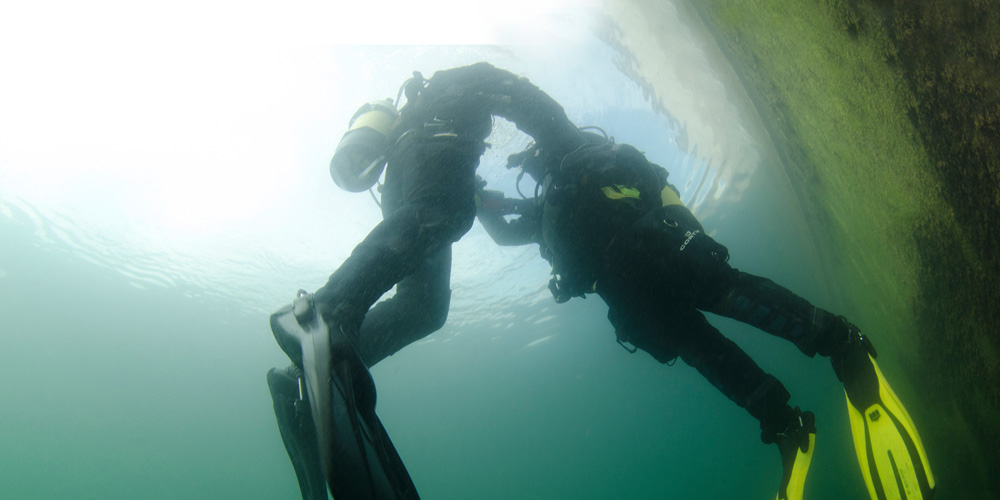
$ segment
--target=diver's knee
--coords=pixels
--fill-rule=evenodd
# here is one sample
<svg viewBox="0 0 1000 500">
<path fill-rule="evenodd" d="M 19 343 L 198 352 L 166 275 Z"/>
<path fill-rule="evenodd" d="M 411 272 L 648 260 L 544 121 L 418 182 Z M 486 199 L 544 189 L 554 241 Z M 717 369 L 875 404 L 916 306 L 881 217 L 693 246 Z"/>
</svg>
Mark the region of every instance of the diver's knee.
<svg viewBox="0 0 1000 500">
<path fill-rule="evenodd" d="M 434 300 L 427 309 L 426 326 L 429 331 L 428 333 L 438 330 L 443 327 L 447 320 L 450 307 L 450 297 L 451 293 L 450 289 L 440 293 L 440 297 Z"/>
<path fill-rule="evenodd" d="M 399 294 L 391 300 L 398 301 L 401 308 L 405 311 L 404 320 L 411 332 L 411 336 L 414 341 L 419 339 L 442 328 L 446 322 L 449 314 L 451 292 L 449 288 L 435 289 L 424 287 L 419 295 L 408 291 L 404 294 Z"/>
<path fill-rule="evenodd" d="M 441 234 L 449 241 L 457 241 L 472 228 L 475 218 L 475 203 L 468 204 L 452 203 L 437 205 L 429 205 L 418 208 L 417 217 L 421 229 L 433 231 Z"/>
<path fill-rule="evenodd" d="M 430 333 L 441 329 L 446 323 L 448 316 L 448 308 L 442 308 L 435 311 L 431 311 L 428 318 L 427 327 Z"/>
</svg>

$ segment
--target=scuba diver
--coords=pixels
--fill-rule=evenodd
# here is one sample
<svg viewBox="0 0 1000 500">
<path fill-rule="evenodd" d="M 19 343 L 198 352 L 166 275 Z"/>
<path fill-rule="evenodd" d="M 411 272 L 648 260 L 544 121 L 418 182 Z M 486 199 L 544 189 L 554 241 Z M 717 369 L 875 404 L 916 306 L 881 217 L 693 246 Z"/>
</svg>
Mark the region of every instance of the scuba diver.
<svg viewBox="0 0 1000 500">
<path fill-rule="evenodd" d="M 327 498 L 327 488 L 338 499 L 418 499 L 414 485 L 375 412 L 375 389 L 368 367 L 442 326 L 450 302 L 450 245 L 467 232 L 476 216 L 500 245 L 539 243 L 543 256 L 554 266 L 550 288 L 557 303 L 596 292 L 607 304 L 619 343 L 646 351 L 665 364 L 679 357 L 760 422 L 763 442 L 777 444 L 784 464 L 778 499 L 800 499 L 815 441 L 815 415 L 788 404 L 791 395 L 776 378 L 762 371 L 750 357 L 708 323 L 701 310 L 737 319 L 792 342 L 807 356 L 830 356 L 837 377 L 844 382 L 859 461 L 872 498 L 930 498 L 935 483 L 915 426 L 875 365 L 875 349 L 855 326 L 766 279 L 729 267 L 727 248 L 707 236 L 697 219 L 684 207 L 664 168 L 650 163 L 638 149 L 577 128 L 554 100 L 523 78 L 484 63 L 437 72 L 429 81 L 416 72 L 393 101 L 370 103 L 356 113 L 331 162 L 331 174 L 339 187 L 356 192 L 372 189 L 384 167 L 383 219 L 314 295 L 301 290 L 293 303 L 272 314 L 271 325 L 277 342 L 293 363 L 289 368 L 267 373 L 279 429 L 306 500 Z M 475 173 L 495 116 L 505 117 L 533 138 L 533 144 L 507 161 L 537 182 L 535 198 L 514 201 L 486 189 Z M 395 284 L 397 294 L 370 307 Z M 395 111 L 404 92 L 407 105 Z"/>
<path fill-rule="evenodd" d="M 443 326 L 450 300 L 451 245 L 470 229 L 476 216 L 476 169 L 493 126 L 493 115 L 507 118 L 541 145 L 566 153 L 584 142 L 581 132 L 568 120 L 561 106 L 529 81 L 485 63 L 437 72 L 427 81 L 418 71 L 402 85 L 396 99 L 364 104 L 352 118 L 330 164 L 331 175 L 338 186 L 353 193 L 372 189 L 385 169 L 385 183 L 381 186 L 383 219 L 315 294 L 300 291 L 294 302 L 271 315 L 271 327 L 277 342 L 293 363 L 288 368 L 268 371 L 268 382 L 281 435 L 305 500 L 327 499 L 327 488 L 338 499 L 416 499 L 416 490 L 375 412 L 375 389 L 368 367 Z M 388 299 L 372 305 L 395 285 L 396 293 Z M 406 105 L 396 111 L 405 93 Z"/>
<path fill-rule="evenodd" d="M 595 293 L 606 302 L 619 344 L 631 352 L 641 349 L 667 365 L 679 357 L 738 405 L 760 421 L 762 442 L 778 444 L 784 468 L 777 499 L 801 499 L 815 440 L 815 414 L 788 405 L 790 394 L 777 378 L 764 372 L 747 354 L 710 324 L 701 310 L 735 319 L 794 343 L 806 356 L 829 356 L 836 376 L 844 385 L 859 464 L 872 499 L 928 499 L 936 487 L 927 457 L 913 422 L 879 370 L 872 342 L 846 319 L 819 308 L 768 279 L 740 271 L 728 265 L 729 250 L 706 234 L 698 219 L 682 204 L 677 188 L 668 182 L 668 172 L 630 145 L 618 144 L 598 127 L 584 127 L 600 130 L 603 135 L 585 132 L 587 143 L 568 154 L 547 152 L 539 143 L 508 157 L 508 168 L 520 168 L 517 187 L 522 200 L 504 198 L 501 192 L 481 189 L 478 219 L 499 245 L 539 244 L 541 253 L 553 266 L 549 287 L 557 303 Z M 525 173 L 536 181 L 536 197 L 525 198 L 518 183 Z"/>
</svg>

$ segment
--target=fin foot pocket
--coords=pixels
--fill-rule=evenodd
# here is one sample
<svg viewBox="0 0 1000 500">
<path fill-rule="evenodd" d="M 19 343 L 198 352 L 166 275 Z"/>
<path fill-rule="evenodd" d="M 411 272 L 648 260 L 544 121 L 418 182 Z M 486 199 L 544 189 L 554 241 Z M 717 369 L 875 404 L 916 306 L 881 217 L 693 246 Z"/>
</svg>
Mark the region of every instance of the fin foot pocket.
<svg viewBox="0 0 1000 500">
<path fill-rule="evenodd" d="M 814 414 L 810 412 L 802 412 L 797 406 L 794 410 L 793 421 L 786 430 L 778 435 L 776 442 L 782 457 L 783 471 L 782 478 L 776 500 L 802 500 L 803 496 L 804 486 L 814 450 L 816 431 Z"/>
</svg>

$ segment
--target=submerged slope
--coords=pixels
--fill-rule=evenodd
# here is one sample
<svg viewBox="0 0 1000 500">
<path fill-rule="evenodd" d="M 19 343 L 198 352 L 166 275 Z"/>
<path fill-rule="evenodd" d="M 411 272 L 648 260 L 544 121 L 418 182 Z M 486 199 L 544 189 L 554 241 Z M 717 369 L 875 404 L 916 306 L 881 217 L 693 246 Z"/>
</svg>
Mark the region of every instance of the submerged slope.
<svg viewBox="0 0 1000 500">
<path fill-rule="evenodd" d="M 1000 379 L 997 342 L 991 335 L 1000 322 L 994 309 L 1000 293 L 1000 262 L 994 252 L 1000 201 L 997 127 L 1000 122 L 996 57 L 1000 50 L 997 7 L 983 2 L 941 2 L 896 8 L 865 0 L 831 1 L 816 5 L 791 1 L 751 2 L 675 1 L 670 14 L 691 15 L 706 26 L 751 102 L 764 133 L 748 125 L 752 138 L 773 147 L 776 167 L 789 179 L 808 224 L 808 238 L 817 241 L 824 262 L 848 306 L 842 311 L 873 336 L 882 353 L 880 361 L 898 387 L 923 431 L 941 483 L 953 495 L 975 495 L 991 488 L 988 471 L 996 466 L 996 457 L 980 443 L 996 443 L 999 437 L 997 384 Z M 645 0 L 609 2 L 606 8 L 619 36 L 611 42 L 625 55 L 627 72 L 647 89 L 654 103 L 666 100 L 673 89 L 669 73 L 657 66 L 664 56 L 665 25 L 651 22 L 664 14 L 664 3 Z M 626 12 L 643 12 L 641 18 L 628 18 Z"/>
</svg>

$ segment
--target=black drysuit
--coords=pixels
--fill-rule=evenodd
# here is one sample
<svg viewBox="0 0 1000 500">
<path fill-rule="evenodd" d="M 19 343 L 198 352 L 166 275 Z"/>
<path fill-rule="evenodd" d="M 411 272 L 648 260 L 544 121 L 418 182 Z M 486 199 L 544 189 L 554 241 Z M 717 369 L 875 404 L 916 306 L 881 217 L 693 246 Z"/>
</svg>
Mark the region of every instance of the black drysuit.
<svg viewBox="0 0 1000 500">
<path fill-rule="evenodd" d="M 446 319 L 450 298 L 451 245 L 470 229 L 475 217 L 476 169 L 486 146 L 484 140 L 491 132 L 493 115 L 508 119 L 537 142 L 557 151 L 572 149 L 583 143 L 582 135 L 567 118 L 561 106 L 527 80 L 484 63 L 437 72 L 415 98 L 400 111 L 400 122 L 393 128 L 393 146 L 388 160 L 383 197 L 383 221 L 375 227 L 314 296 L 330 321 L 354 336 L 362 358 L 370 366 L 441 327 Z M 368 310 L 393 284 L 397 294 Z"/>
</svg>

